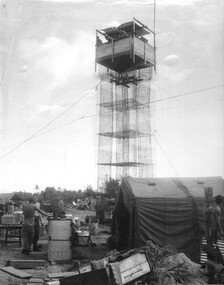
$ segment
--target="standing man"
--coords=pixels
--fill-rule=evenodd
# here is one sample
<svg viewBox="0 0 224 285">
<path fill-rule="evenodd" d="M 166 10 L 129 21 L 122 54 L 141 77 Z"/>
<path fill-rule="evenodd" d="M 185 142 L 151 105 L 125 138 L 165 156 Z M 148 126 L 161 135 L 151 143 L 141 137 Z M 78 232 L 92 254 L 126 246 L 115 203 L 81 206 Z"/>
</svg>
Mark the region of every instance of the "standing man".
<svg viewBox="0 0 224 285">
<path fill-rule="evenodd" d="M 34 228 L 33 245 L 33 251 L 41 251 L 39 247 L 38 246 L 39 234 L 40 230 L 40 226 L 43 225 L 42 222 L 41 218 L 41 214 L 36 210 L 35 209 L 34 216 Z M 40 208 L 40 203 L 38 202 L 38 198 L 37 194 L 34 194 L 33 196 L 35 204 L 34 204 L 39 210 Z"/>
<path fill-rule="evenodd" d="M 33 242 L 34 230 L 34 212 L 37 211 L 42 214 L 49 217 L 52 215 L 43 211 L 35 206 L 35 202 L 34 197 L 30 197 L 29 202 L 29 203 L 24 205 L 23 210 L 24 220 L 22 229 L 23 237 L 23 248 L 22 253 L 27 255 L 29 254 L 31 250 L 31 246 Z"/>
<path fill-rule="evenodd" d="M 221 209 L 220 207 L 222 203 L 222 199 L 223 199 L 221 195 L 217 195 L 214 200 L 213 197 L 213 188 L 209 187 L 205 189 L 205 198 L 206 202 L 205 209 L 206 234 L 207 248 L 207 259 L 208 275 L 209 279 L 208 283 L 210 284 L 217 283 L 214 277 L 215 275 L 215 265 L 220 263 L 224 266 L 224 261 L 220 250 L 217 243 L 219 237 L 223 239 L 223 232 L 221 224 Z"/>
<path fill-rule="evenodd" d="M 65 216 L 64 203 L 61 197 L 60 198 L 58 203 L 59 213 L 59 217 L 64 217 Z"/>
<path fill-rule="evenodd" d="M 223 196 L 219 195 L 215 197 L 215 201 L 210 202 L 207 206 L 205 211 L 206 225 L 206 235 L 207 245 L 210 246 L 217 245 L 218 236 L 223 237 L 223 232 L 221 224 L 221 211 L 220 206 L 222 202 L 222 197 Z"/>
</svg>

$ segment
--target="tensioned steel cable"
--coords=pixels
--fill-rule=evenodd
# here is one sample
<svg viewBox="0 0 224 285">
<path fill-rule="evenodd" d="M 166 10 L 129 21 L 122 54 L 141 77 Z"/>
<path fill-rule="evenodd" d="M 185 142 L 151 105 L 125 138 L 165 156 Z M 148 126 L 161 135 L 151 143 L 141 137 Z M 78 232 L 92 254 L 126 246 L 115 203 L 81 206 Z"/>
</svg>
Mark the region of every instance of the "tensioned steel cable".
<svg viewBox="0 0 224 285">
<path fill-rule="evenodd" d="M 43 130 L 45 129 L 59 118 L 61 117 L 71 109 L 79 102 L 87 96 L 93 89 L 98 88 L 96 87 L 102 83 L 102 81 L 99 82 L 99 83 L 95 85 L 92 89 L 87 92 L 75 102 L 64 111 L 57 116 L 52 120 L 49 122 L 44 126 L 35 132 L 30 136 L 19 144 L 20 145 L 15 146 L 12 150 L 9 151 L 5 154 L 0 157 L 0 159 L 2 159 L 17 149 L 36 136 Z"/>
</svg>

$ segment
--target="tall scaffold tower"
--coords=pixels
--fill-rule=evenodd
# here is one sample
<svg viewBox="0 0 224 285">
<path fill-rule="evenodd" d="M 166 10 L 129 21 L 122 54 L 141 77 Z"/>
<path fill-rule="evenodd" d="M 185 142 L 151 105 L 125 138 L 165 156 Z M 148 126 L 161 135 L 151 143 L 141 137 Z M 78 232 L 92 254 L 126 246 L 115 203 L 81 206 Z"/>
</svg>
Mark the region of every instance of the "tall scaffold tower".
<svg viewBox="0 0 224 285">
<path fill-rule="evenodd" d="M 153 173 L 150 116 L 151 118 L 150 105 L 150 82 L 156 65 L 155 60 L 155 33 L 135 18 L 131 21 L 123 24 L 118 27 L 112 27 L 100 30 L 96 30 L 96 65 L 101 82 L 98 91 L 99 120 L 98 159 L 98 189 L 101 189 L 105 182 L 111 178 L 118 179 L 129 176 L 137 178 L 143 178 L 152 177 Z M 152 44 L 150 44 L 147 35 L 152 36 Z"/>
</svg>

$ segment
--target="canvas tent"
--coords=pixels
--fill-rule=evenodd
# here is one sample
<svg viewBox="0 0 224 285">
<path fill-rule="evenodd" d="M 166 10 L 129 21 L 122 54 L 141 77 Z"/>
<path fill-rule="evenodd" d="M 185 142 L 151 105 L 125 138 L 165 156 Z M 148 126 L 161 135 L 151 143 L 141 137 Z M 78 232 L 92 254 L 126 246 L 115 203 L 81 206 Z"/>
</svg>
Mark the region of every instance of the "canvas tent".
<svg viewBox="0 0 224 285">
<path fill-rule="evenodd" d="M 11 200 L 15 193 L 0 193 L 0 204 L 4 205 Z"/>
<path fill-rule="evenodd" d="M 220 177 L 201 177 L 199 178 L 151 178 L 147 179 L 123 178 L 113 214 L 113 220 L 112 231 L 113 235 L 117 237 L 118 243 L 118 249 L 132 248 L 144 245 L 148 239 L 161 246 L 171 245 L 187 254 L 193 260 L 198 261 L 200 249 L 201 240 L 204 235 L 204 219 L 203 215 L 204 203 L 204 187 L 213 187 L 214 197 L 219 194 L 224 196 L 224 180 Z"/>
</svg>

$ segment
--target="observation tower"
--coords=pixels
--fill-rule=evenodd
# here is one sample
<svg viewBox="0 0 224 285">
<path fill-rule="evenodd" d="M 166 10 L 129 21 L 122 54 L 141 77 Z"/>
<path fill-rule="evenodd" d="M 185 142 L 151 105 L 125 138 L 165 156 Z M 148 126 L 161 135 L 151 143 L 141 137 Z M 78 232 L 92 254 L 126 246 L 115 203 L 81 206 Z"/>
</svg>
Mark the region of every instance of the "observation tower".
<svg viewBox="0 0 224 285">
<path fill-rule="evenodd" d="M 106 180 L 111 178 L 118 179 L 129 176 L 137 178 L 141 178 L 152 177 L 153 173 L 151 140 L 150 107 L 150 83 L 155 67 L 155 33 L 135 18 L 131 21 L 123 24 L 118 27 L 112 27 L 100 30 L 96 30 L 96 51 L 95 62 L 101 82 L 99 89 L 99 119 L 98 162 L 98 190 Z"/>
</svg>

